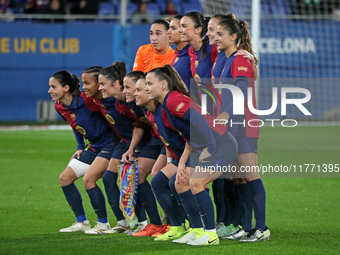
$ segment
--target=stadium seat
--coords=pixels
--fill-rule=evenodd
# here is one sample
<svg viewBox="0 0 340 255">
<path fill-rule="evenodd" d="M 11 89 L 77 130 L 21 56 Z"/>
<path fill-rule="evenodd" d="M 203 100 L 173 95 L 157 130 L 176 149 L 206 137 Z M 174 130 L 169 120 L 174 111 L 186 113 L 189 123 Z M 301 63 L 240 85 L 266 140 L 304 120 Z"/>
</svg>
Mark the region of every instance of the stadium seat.
<svg viewBox="0 0 340 255">
<path fill-rule="evenodd" d="M 236 17 L 238 19 L 245 19 L 245 18 L 250 16 L 251 14 L 251 1 L 249 0 L 240 0 L 238 1 L 232 1 L 229 6 L 229 13 L 233 13 Z"/>
<path fill-rule="evenodd" d="M 138 7 L 139 5 L 135 3 L 128 3 L 127 6 L 127 15 L 131 15 L 135 13 L 136 11 L 137 13 Z M 116 6 L 117 14 L 120 15 L 121 13 L 121 6 L 120 4 L 116 4 Z"/>
<path fill-rule="evenodd" d="M 155 16 L 157 16 L 161 14 L 161 12 L 159 4 L 155 3 L 148 3 L 148 9 L 147 13 L 150 15 Z"/>
<path fill-rule="evenodd" d="M 99 8 L 98 15 L 116 15 L 116 9 L 114 4 L 106 2 L 101 2 Z"/>
<path fill-rule="evenodd" d="M 184 3 L 186 4 L 182 4 L 183 15 L 184 14 L 191 12 L 195 12 L 193 11 L 197 12 L 204 13 L 202 8 L 201 5 L 197 4 L 193 4 L 189 3 L 188 4 Z"/>
</svg>

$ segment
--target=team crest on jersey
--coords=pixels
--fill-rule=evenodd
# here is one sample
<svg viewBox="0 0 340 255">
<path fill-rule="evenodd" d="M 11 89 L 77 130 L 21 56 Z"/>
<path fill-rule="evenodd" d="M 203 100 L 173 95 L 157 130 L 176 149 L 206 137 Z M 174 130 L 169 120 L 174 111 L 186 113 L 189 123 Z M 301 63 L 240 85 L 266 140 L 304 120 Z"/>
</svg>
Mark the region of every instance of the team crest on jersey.
<svg viewBox="0 0 340 255">
<path fill-rule="evenodd" d="M 76 131 L 83 135 L 87 134 L 86 133 L 85 129 L 80 126 L 76 126 L 75 129 Z"/>
<path fill-rule="evenodd" d="M 131 109 L 130 108 L 130 112 L 135 115 L 136 115 L 134 111 Z"/>
<path fill-rule="evenodd" d="M 184 105 L 184 103 L 182 102 L 176 107 L 176 111 L 179 112 L 180 110 Z"/>
<path fill-rule="evenodd" d="M 165 137 L 160 136 L 161 141 L 162 139 L 163 144 L 166 144 L 164 145 L 169 146 L 169 143 L 163 138 Z"/>
<path fill-rule="evenodd" d="M 175 65 L 178 61 L 180 59 L 178 58 L 180 57 L 177 57 L 174 62 Z"/>
<path fill-rule="evenodd" d="M 199 86 L 201 86 L 201 79 L 199 75 L 197 74 L 196 73 L 194 78 L 196 82 L 198 85 Z"/>
<path fill-rule="evenodd" d="M 238 67 L 238 71 L 243 71 L 247 72 L 247 67 Z"/>
<path fill-rule="evenodd" d="M 71 119 L 74 121 L 76 121 L 76 117 L 75 114 L 70 114 Z"/>
<path fill-rule="evenodd" d="M 108 114 L 106 114 L 106 118 L 111 124 L 115 124 L 115 122 L 113 118 L 111 118 L 113 117 Z"/>
<path fill-rule="evenodd" d="M 199 61 L 197 59 L 195 62 L 195 68 L 197 68 L 199 64 Z"/>
</svg>

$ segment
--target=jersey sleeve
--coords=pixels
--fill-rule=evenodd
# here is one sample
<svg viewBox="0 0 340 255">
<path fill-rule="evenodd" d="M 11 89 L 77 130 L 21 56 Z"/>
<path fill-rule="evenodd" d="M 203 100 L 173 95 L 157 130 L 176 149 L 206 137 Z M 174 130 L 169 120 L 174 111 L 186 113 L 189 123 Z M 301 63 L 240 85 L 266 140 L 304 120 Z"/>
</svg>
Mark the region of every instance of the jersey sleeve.
<svg viewBox="0 0 340 255">
<path fill-rule="evenodd" d="M 75 130 L 72 131 L 74 132 L 77 143 L 77 150 L 84 150 L 85 146 L 85 144 L 83 136 L 80 134 Z"/>
<path fill-rule="evenodd" d="M 189 114 L 190 104 L 190 98 L 180 94 L 181 95 L 177 94 L 179 95 L 176 95 L 169 97 L 166 103 L 169 111 L 172 115 L 183 119 L 186 119 Z"/>
<path fill-rule="evenodd" d="M 253 68 L 249 60 L 241 56 L 237 56 L 234 60 L 231 66 L 231 74 L 235 82 L 239 81 L 240 80 L 244 80 L 249 81 L 249 79 L 254 78 Z"/>
<path fill-rule="evenodd" d="M 141 45 L 137 51 L 133 67 L 133 71 L 143 71 L 144 73 L 143 67 L 142 69 L 143 65 L 143 48 Z"/>
</svg>

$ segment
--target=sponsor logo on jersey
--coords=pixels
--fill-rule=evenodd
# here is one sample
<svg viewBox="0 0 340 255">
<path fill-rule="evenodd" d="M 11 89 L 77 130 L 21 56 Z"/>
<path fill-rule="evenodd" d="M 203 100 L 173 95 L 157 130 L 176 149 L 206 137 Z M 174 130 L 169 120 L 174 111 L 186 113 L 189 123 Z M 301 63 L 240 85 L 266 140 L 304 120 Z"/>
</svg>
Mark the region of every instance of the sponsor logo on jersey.
<svg viewBox="0 0 340 255">
<path fill-rule="evenodd" d="M 176 111 L 179 112 L 180 110 L 184 105 L 184 103 L 182 102 L 176 107 Z"/>
<path fill-rule="evenodd" d="M 111 124 L 115 124 L 115 120 L 112 118 L 113 117 L 108 114 L 106 114 L 106 118 Z"/>
<path fill-rule="evenodd" d="M 238 66 L 238 71 L 243 71 L 247 72 L 247 67 L 244 67 L 240 66 L 239 68 Z"/>
<path fill-rule="evenodd" d="M 83 135 L 87 134 L 86 133 L 85 129 L 80 126 L 76 126 L 75 129 L 76 131 Z"/>
</svg>

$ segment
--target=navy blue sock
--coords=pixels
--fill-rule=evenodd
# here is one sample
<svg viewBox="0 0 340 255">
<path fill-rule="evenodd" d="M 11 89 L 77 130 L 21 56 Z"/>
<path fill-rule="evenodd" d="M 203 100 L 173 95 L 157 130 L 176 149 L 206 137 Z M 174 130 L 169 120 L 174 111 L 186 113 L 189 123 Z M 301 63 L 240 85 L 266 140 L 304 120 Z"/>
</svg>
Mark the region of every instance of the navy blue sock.
<svg viewBox="0 0 340 255">
<path fill-rule="evenodd" d="M 160 171 L 151 181 L 151 185 L 157 200 L 160 205 L 165 213 L 167 214 L 167 216 L 170 220 L 172 225 L 175 226 L 181 226 L 182 223 L 179 217 L 179 208 L 177 202 L 175 198 L 171 192 L 169 186 L 169 180 L 166 175 L 162 172 Z"/>
<path fill-rule="evenodd" d="M 162 222 L 159 214 L 155 197 L 150 185 L 148 181 L 144 181 L 144 182 L 138 185 L 138 198 L 141 203 L 142 207 L 146 210 L 148 214 L 150 219 L 150 223 L 156 225 L 162 225 Z"/>
<path fill-rule="evenodd" d="M 244 213 L 242 219 L 242 227 L 243 227 L 245 231 L 249 232 L 253 228 L 252 217 L 252 196 L 253 196 L 251 188 L 249 184 L 250 183 L 240 184 L 241 198 L 241 203 L 243 207 L 244 211 L 243 210 Z"/>
<path fill-rule="evenodd" d="M 79 190 L 73 182 L 72 184 L 62 187 L 65 197 L 74 213 L 77 219 L 77 222 L 82 222 L 86 220 L 86 217 L 82 201 L 82 198 L 80 193 Z"/>
<path fill-rule="evenodd" d="M 182 205 L 182 203 L 177 192 L 175 188 L 176 174 L 172 176 L 169 181 L 169 187 L 178 204 L 180 214 L 179 215 L 180 221 L 181 219 L 182 224 L 185 223 L 186 214 Z"/>
<path fill-rule="evenodd" d="M 120 192 L 118 187 L 117 184 L 117 180 L 118 174 L 108 170 L 107 169 L 102 177 L 102 178 L 105 188 L 106 193 L 108 198 L 108 201 L 116 217 L 117 221 L 125 219 L 119 207 Z"/>
<path fill-rule="evenodd" d="M 266 229 L 266 192 L 262 179 L 257 179 L 250 182 L 248 183 L 251 187 L 253 196 L 253 200 L 254 214 L 256 221 L 256 228 L 258 228 L 262 230 Z"/>
<path fill-rule="evenodd" d="M 242 201 L 241 190 L 240 185 L 235 185 L 236 198 L 235 205 L 235 211 L 233 217 L 232 224 L 236 227 L 243 224 L 242 220 L 244 212 L 244 209 L 242 205 Z"/>
<path fill-rule="evenodd" d="M 182 193 L 178 193 L 180 199 L 183 207 L 186 214 L 186 216 L 190 223 L 190 227 L 193 228 L 203 228 L 202 220 L 201 215 L 203 215 L 199 213 L 202 211 L 198 208 L 198 204 L 194 196 L 190 190 L 187 191 Z M 206 194 L 207 194 L 206 190 L 202 191 Z"/>
<path fill-rule="evenodd" d="M 138 222 L 142 222 L 147 220 L 147 218 L 145 210 L 142 206 L 142 204 L 139 198 L 139 193 L 138 193 L 135 209 L 135 214 L 138 220 Z"/>
<path fill-rule="evenodd" d="M 235 213 L 236 205 L 236 196 L 235 185 L 233 181 L 229 180 L 225 180 L 224 188 L 225 196 L 225 203 L 226 213 L 224 222 L 226 226 L 228 226 L 233 223 L 233 217 Z"/>
<path fill-rule="evenodd" d="M 220 223 L 225 221 L 226 209 L 224 195 L 224 184 L 225 180 L 222 178 L 218 178 L 213 181 L 212 186 L 214 201 L 216 209 L 216 222 Z"/>
<path fill-rule="evenodd" d="M 214 229 L 216 228 L 215 223 L 214 208 L 213 203 L 210 197 L 209 193 L 206 192 L 206 190 L 204 190 L 194 195 L 195 200 L 199 210 L 201 216 L 205 226 L 205 229 L 208 230 Z"/>
<path fill-rule="evenodd" d="M 98 219 L 98 222 L 103 223 L 108 223 L 107 218 L 106 203 L 105 198 L 101 190 L 98 186 L 95 186 L 95 187 L 88 190 L 87 191 L 88 194 L 90 198 L 90 201 L 94 210 L 97 215 Z"/>
</svg>

